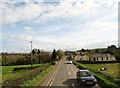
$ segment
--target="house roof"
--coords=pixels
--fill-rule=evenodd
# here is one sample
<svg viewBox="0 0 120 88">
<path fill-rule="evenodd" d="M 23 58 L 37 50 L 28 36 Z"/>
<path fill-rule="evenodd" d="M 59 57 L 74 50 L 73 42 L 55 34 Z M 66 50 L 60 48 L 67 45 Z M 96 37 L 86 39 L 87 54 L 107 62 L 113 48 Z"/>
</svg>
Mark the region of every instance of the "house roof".
<svg viewBox="0 0 120 88">
<path fill-rule="evenodd" d="M 110 57 L 112 55 L 110 54 L 93 54 L 93 57 Z"/>
</svg>

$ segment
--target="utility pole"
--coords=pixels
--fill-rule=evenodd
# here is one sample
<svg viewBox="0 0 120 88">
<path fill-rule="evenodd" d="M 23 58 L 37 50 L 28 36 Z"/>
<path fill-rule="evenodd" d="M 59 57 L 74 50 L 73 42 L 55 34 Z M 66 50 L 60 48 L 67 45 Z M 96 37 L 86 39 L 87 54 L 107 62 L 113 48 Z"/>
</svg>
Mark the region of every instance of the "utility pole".
<svg viewBox="0 0 120 88">
<path fill-rule="evenodd" d="M 30 41 L 31 45 L 31 68 L 33 66 L 32 59 L 32 42 L 34 41 Z"/>
</svg>

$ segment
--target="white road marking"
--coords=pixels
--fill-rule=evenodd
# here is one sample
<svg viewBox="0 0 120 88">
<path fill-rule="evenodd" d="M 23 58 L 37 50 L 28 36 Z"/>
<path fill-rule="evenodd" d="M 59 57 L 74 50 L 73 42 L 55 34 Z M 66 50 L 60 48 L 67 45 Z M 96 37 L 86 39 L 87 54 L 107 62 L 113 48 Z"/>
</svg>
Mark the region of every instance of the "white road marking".
<svg viewBox="0 0 120 88">
<path fill-rule="evenodd" d="M 60 68 L 60 64 L 59 62 L 57 70 L 55 72 L 49 81 L 47 85 L 48 87 L 46 88 L 49 88 L 52 84 L 55 78 L 59 68 Z"/>
<path fill-rule="evenodd" d="M 55 78 L 55 74 L 54 76 L 49 86 L 51 86 Z"/>
</svg>

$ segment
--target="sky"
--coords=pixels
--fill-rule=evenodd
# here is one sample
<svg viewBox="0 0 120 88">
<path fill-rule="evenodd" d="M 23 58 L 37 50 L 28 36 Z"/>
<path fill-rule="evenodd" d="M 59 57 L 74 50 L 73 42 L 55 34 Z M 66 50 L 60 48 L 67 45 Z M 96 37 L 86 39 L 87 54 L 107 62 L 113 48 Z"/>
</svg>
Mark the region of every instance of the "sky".
<svg viewBox="0 0 120 88">
<path fill-rule="evenodd" d="M 0 36 L 0 48 L 2 52 L 30 52 L 30 41 L 33 41 L 32 46 L 33 48 L 37 48 L 42 49 L 48 51 L 52 51 L 53 49 L 70 50 L 78 50 L 82 48 L 87 49 L 101 48 L 105 48 L 111 45 L 115 45 L 118 46 L 118 0 L 5 0 L 1 0 L 0 3 L 0 18 L 1 16 L 0 27 L 2 30 L 1 29 L 0 34 L 3 36 Z"/>
</svg>

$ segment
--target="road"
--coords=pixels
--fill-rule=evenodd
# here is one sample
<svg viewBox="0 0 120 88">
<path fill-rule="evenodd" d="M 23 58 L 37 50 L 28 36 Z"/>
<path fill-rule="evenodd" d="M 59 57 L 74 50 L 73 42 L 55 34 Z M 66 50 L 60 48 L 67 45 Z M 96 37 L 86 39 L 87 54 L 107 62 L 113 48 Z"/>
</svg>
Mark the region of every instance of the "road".
<svg viewBox="0 0 120 88">
<path fill-rule="evenodd" d="M 47 84 L 50 84 L 46 86 L 49 86 L 49 88 L 54 88 L 58 87 L 62 88 L 66 87 L 64 88 L 83 88 L 80 84 L 78 80 L 76 78 L 76 73 L 79 69 L 73 64 L 67 64 L 67 62 L 65 58 L 61 60 L 58 64 L 54 72 L 54 74 L 53 72 L 51 77 L 50 81 L 49 78 L 46 80 L 49 80 Z M 88 86 L 85 88 L 100 88 L 97 84 L 96 85 L 92 87 L 88 87 Z M 45 83 L 44 85 L 46 85 Z"/>
</svg>

